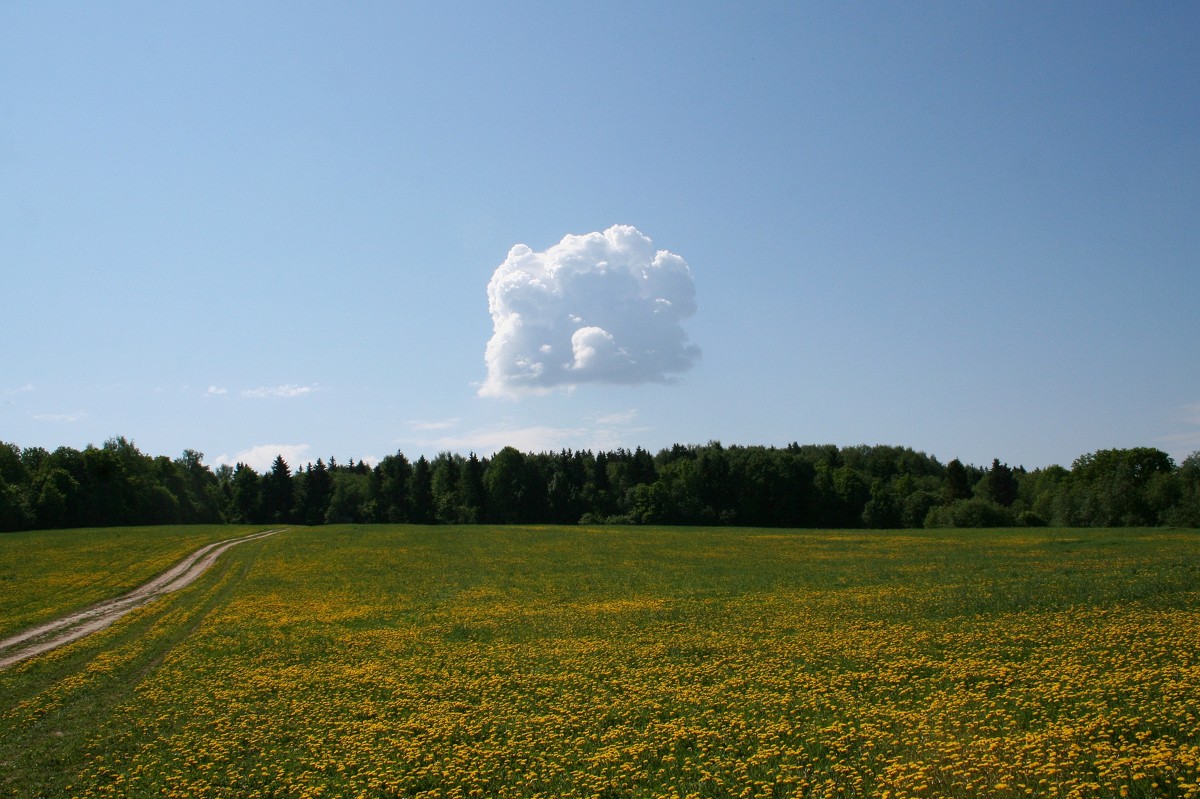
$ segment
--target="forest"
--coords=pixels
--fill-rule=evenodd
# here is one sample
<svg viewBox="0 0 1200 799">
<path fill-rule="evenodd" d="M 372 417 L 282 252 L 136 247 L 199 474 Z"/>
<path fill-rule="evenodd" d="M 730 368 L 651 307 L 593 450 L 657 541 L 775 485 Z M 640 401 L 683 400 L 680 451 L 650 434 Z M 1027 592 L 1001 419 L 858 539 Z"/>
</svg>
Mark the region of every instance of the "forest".
<svg viewBox="0 0 1200 799">
<path fill-rule="evenodd" d="M 1107 449 L 1078 457 L 1069 469 L 1056 465 L 1029 471 L 994 460 L 986 467 L 947 462 L 905 447 L 812 445 L 765 446 L 675 445 L 654 455 L 643 449 L 525 453 L 509 446 L 488 458 L 447 453 L 411 461 L 400 451 L 375 463 L 318 459 L 293 470 L 280 455 L 264 474 L 245 464 L 206 466 L 201 453 L 187 449 L 179 458 L 145 455 L 131 441 L 119 436 L 98 447 L 45 449 L 0 442 L 0 531 L 181 523 L 323 524 L 332 523 L 500 524 L 516 523 L 722 525 L 813 528 L 878 528 L 1051 526 L 1072 527 L 1160 526 L 1200 527 L 1200 451 L 1178 463 L 1156 448 Z"/>
</svg>

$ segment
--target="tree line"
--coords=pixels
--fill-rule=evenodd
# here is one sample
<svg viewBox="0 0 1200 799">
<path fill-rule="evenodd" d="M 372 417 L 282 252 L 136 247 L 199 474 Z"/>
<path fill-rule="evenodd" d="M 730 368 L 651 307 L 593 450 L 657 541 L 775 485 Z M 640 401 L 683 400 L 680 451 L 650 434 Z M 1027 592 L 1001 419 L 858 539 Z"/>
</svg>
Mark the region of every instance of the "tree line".
<svg viewBox="0 0 1200 799">
<path fill-rule="evenodd" d="M 0 442 L 0 531 L 147 524 L 208 523 L 292 524 L 363 523 L 471 524 L 547 523 L 650 524 L 833 528 L 1052 526 L 1200 526 L 1200 451 L 1178 464 L 1155 448 L 1101 450 L 1078 458 L 1069 469 L 1057 465 L 1030 471 L 995 460 L 987 467 L 946 462 L 906 447 L 810 445 L 766 446 L 677 445 L 653 455 L 642 448 L 525 453 L 509 446 L 488 458 L 447 453 L 411 461 L 400 451 L 374 464 L 319 459 L 293 470 L 280 455 L 262 475 L 246 464 L 206 466 L 201 453 L 188 449 L 178 458 L 146 455 L 125 438 L 112 438 L 99 447 L 44 449 Z"/>
</svg>

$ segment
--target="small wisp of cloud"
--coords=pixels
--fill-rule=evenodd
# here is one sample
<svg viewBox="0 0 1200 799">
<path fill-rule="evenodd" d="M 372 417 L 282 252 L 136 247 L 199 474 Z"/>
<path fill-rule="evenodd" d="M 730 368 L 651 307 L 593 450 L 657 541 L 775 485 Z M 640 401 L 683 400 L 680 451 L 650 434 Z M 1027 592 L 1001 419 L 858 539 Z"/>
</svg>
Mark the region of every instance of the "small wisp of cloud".
<svg viewBox="0 0 1200 799">
<path fill-rule="evenodd" d="M 452 429 L 456 427 L 459 423 L 459 418 L 451 418 L 451 419 L 436 421 L 425 421 L 417 420 L 409 423 L 410 428 L 416 431 L 432 431 Z"/>
<path fill-rule="evenodd" d="M 488 375 L 478 392 L 481 397 L 514 397 L 587 383 L 636 384 L 667 382 L 691 368 L 699 358 L 699 349 L 690 343 L 680 323 L 697 310 L 692 273 L 683 258 L 666 250 L 655 250 L 652 240 L 633 227 L 620 225 L 584 235 L 569 235 L 542 253 L 521 244 L 515 245 L 489 281 L 488 296 L 494 331 L 485 351 Z"/>
<path fill-rule="evenodd" d="M 316 391 L 316 385 L 283 384 L 278 386 L 260 387 L 241 391 L 243 397 L 260 399 L 267 398 L 296 398 Z"/>
<path fill-rule="evenodd" d="M 1183 416 L 1184 420 L 1194 426 L 1200 427 L 1200 403 L 1194 403 L 1185 406 L 1183 410 Z"/>
<path fill-rule="evenodd" d="M 15 397 L 18 395 L 34 392 L 34 386 L 30 383 L 14 388 L 6 388 L 0 389 L 0 396 L 5 397 Z M 4 405 L 16 405 L 15 401 L 11 399 L 5 399 L 3 402 Z"/>
<path fill-rule="evenodd" d="M 265 444 L 251 447 L 238 452 L 232 456 L 221 454 L 215 458 L 214 463 L 218 466 L 222 465 L 235 466 L 240 463 L 246 464 L 261 474 L 270 470 L 276 458 L 281 455 L 290 468 L 294 469 L 307 459 L 311 446 L 307 444 Z"/>
<path fill-rule="evenodd" d="M 1176 432 L 1158 437 L 1158 441 L 1164 444 L 1174 458 L 1180 461 L 1195 452 L 1200 452 L 1200 403 L 1191 403 L 1181 407 L 1174 421 Z"/>
<path fill-rule="evenodd" d="M 423 451 L 470 451 L 483 455 L 490 455 L 509 445 L 525 452 L 557 451 L 565 449 L 611 450 L 620 447 L 632 446 L 630 439 L 650 428 L 636 425 L 637 410 L 583 418 L 578 426 L 562 427 L 545 424 L 524 425 L 505 422 L 463 431 L 456 430 L 457 419 L 445 424 L 409 423 L 416 436 L 398 440 L 397 444 L 412 445 Z"/>
<path fill-rule="evenodd" d="M 240 451 L 231 456 L 227 454 L 221 454 L 214 459 L 214 465 L 235 467 L 239 464 L 245 464 L 261 475 L 271 471 L 277 457 L 282 457 L 291 471 L 296 472 L 312 465 L 318 458 L 312 451 L 312 446 L 305 444 L 264 444 L 254 446 Z M 367 455 L 360 458 L 352 458 L 348 460 L 362 462 L 373 468 L 380 462 L 380 458 L 373 455 Z"/>
<path fill-rule="evenodd" d="M 86 418 L 88 414 L 85 412 L 77 412 L 73 413 L 43 414 L 37 414 L 32 417 L 35 421 L 55 423 L 74 423 Z"/>
</svg>

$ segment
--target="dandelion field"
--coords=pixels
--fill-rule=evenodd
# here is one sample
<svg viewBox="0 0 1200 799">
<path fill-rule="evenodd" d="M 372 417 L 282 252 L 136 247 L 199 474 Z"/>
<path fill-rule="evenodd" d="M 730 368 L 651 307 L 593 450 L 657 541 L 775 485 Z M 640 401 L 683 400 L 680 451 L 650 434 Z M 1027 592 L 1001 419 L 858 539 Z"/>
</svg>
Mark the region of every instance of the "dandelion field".
<svg viewBox="0 0 1200 799">
<path fill-rule="evenodd" d="M 804 531 L 699 528 L 341 527 L 303 528 L 233 548 L 197 583 L 74 645 L 0 672 L 0 796 L 399 797 L 852 797 L 1200 797 L 1200 535 L 1176 530 Z"/>
</svg>

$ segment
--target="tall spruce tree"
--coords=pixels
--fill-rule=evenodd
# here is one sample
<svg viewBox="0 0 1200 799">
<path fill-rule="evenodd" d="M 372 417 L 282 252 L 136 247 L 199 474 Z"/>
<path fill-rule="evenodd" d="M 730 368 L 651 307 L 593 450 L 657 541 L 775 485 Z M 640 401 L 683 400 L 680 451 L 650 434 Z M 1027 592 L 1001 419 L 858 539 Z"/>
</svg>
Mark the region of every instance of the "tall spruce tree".
<svg viewBox="0 0 1200 799">
<path fill-rule="evenodd" d="M 293 519 L 293 485 L 289 466 L 280 454 L 276 456 L 270 472 L 264 476 L 262 500 L 266 522 L 274 524 L 285 524 Z"/>
</svg>

